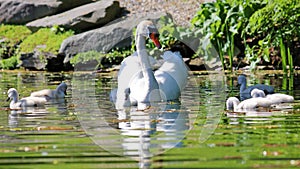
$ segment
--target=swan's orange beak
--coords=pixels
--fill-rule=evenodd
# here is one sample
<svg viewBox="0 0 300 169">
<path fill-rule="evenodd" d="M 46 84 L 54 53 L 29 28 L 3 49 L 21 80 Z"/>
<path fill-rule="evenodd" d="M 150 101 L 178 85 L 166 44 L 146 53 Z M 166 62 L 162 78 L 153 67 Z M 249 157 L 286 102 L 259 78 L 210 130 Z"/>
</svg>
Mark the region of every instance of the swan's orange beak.
<svg viewBox="0 0 300 169">
<path fill-rule="evenodd" d="M 156 47 L 160 49 L 162 47 L 159 41 L 159 34 L 155 33 L 150 33 L 149 38 L 150 36 L 151 41 L 152 40 Z"/>
</svg>

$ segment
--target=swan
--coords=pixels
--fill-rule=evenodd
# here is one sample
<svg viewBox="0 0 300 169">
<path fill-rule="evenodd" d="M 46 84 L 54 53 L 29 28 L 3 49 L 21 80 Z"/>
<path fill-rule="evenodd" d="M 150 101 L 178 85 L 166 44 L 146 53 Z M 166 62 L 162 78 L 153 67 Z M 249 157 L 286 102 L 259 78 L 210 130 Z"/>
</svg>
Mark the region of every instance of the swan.
<svg viewBox="0 0 300 169">
<path fill-rule="evenodd" d="M 49 99 L 60 98 L 64 98 L 66 94 L 67 86 L 65 82 L 61 82 L 63 83 L 59 84 L 55 90 L 47 89 L 39 90 L 41 91 L 32 92 L 30 96 L 33 97 L 44 97 L 48 100 Z"/>
<path fill-rule="evenodd" d="M 273 103 L 269 100 L 266 98 L 262 98 L 260 97 L 256 98 L 252 98 L 244 100 L 241 102 L 235 97 L 229 97 L 226 102 L 226 109 L 229 110 L 239 111 L 246 110 L 252 110 L 256 109 L 260 107 L 265 108 L 269 108 Z"/>
<path fill-rule="evenodd" d="M 7 93 L 8 95 L 7 101 L 11 100 L 10 105 L 10 109 L 18 109 L 26 107 L 41 106 L 43 106 L 46 102 L 47 101 L 46 98 L 40 97 L 31 97 L 33 96 L 23 98 L 19 100 L 18 95 L 19 97 L 17 90 L 14 88 L 10 88 Z"/>
<path fill-rule="evenodd" d="M 286 94 L 278 93 L 271 94 L 265 95 L 265 93 L 261 90 L 257 89 L 253 89 L 251 92 L 251 96 L 254 98 L 263 97 L 271 101 L 273 104 L 288 103 L 294 102 L 294 97 Z"/>
<path fill-rule="evenodd" d="M 158 102 L 162 101 L 175 100 L 179 98 L 181 91 L 184 87 L 188 76 L 188 70 L 180 54 L 167 51 L 162 55 L 164 62 L 154 73 L 152 69 L 151 58 L 147 53 L 145 44 L 147 38 L 150 38 L 158 48 L 162 48 L 158 38 L 158 30 L 151 21 L 145 20 L 138 24 L 135 37 L 136 47 L 137 50 L 135 54 L 137 62 L 133 62 L 126 61 L 122 63 L 118 76 L 118 84 L 116 102 L 116 108 L 121 109 L 128 106 L 137 104 L 138 109 L 141 110 L 145 109 L 150 106 L 150 102 Z M 129 87 L 129 98 L 127 91 Z M 133 60 L 133 57 L 129 58 Z"/>
<path fill-rule="evenodd" d="M 238 98 L 234 97 L 229 97 L 226 101 L 226 110 L 236 110 L 238 105 L 239 105 L 240 102 Z"/>
<path fill-rule="evenodd" d="M 260 84 L 255 84 L 257 85 L 249 86 L 247 89 L 246 82 L 246 76 L 244 74 L 240 74 L 242 75 L 239 75 L 238 79 L 238 83 L 240 86 L 240 99 L 243 100 L 251 98 L 251 91 L 256 88 L 264 91 L 265 94 L 269 94 L 274 93 L 274 87 L 268 85 Z"/>
</svg>

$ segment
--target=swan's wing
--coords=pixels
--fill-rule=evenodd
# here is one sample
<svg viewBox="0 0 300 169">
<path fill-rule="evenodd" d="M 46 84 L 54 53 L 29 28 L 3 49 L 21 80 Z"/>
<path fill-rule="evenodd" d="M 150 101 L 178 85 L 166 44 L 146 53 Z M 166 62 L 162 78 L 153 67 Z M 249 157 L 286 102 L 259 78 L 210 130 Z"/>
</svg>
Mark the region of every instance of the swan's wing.
<svg viewBox="0 0 300 169">
<path fill-rule="evenodd" d="M 26 97 L 21 99 L 20 101 L 25 102 L 26 102 L 26 105 L 24 105 L 25 107 L 36 106 L 40 106 L 44 105 L 47 101 L 45 97 L 33 97 L 29 96 L 31 97 Z"/>
<path fill-rule="evenodd" d="M 181 90 L 185 87 L 188 75 L 188 69 L 183 60 L 180 54 L 177 52 L 165 51 L 162 57 L 163 57 L 165 61 L 163 65 L 155 72 L 155 75 L 158 76 L 158 74 L 162 74 L 159 72 L 163 72 L 168 74 L 175 80 L 177 85 L 179 86 Z"/>
<path fill-rule="evenodd" d="M 265 97 L 270 100 L 272 103 L 273 101 L 273 104 L 283 103 L 287 103 L 294 102 L 294 97 L 286 94 L 277 93 L 273 94 L 270 94 Z"/>
</svg>

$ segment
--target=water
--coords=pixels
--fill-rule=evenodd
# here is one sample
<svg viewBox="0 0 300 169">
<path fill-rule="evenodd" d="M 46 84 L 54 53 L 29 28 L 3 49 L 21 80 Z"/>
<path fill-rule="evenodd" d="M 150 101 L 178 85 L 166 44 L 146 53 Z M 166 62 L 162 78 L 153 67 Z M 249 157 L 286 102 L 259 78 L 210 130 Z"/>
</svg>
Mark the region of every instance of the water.
<svg viewBox="0 0 300 169">
<path fill-rule="evenodd" d="M 277 91 L 295 96 L 296 102 L 292 104 L 286 104 L 270 110 L 261 110 L 257 112 L 236 113 L 224 111 L 225 99 L 230 96 L 238 96 L 238 90 L 236 83 L 237 75 L 226 74 L 225 76 L 216 72 L 195 72 L 188 82 L 188 86 L 183 93 L 180 103 L 173 102 L 161 103 L 146 111 L 139 111 L 134 108 L 117 111 L 109 100 L 109 91 L 117 85 L 113 74 L 99 74 L 83 72 L 63 73 L 29 72 L 2 72 L 0 87 L 1 91 L 0 126 L 0 168 L 53 168 L 53 166 L 60 168 L 288 168 L 299 167 L 300 163 L 299 143 L 300 111 L 300 79 L 298 75 L 290 76 L 285 76 L 277 72 L 265 72 L 248 76 L 248 84 L 261 83 L 273 85 Z M 46 88 L 55 88 L 62 80 L 68 84 L 67 96 L 65 99 L 52 102 L 41 108 L 34 108 L 23 111 L 16 112 L 8 110 L 9 102 L 6 102 L 6 92 L 11 86 L 18 90 L 21 97 L 27 96 L 33 91 Z"/>
</svg>

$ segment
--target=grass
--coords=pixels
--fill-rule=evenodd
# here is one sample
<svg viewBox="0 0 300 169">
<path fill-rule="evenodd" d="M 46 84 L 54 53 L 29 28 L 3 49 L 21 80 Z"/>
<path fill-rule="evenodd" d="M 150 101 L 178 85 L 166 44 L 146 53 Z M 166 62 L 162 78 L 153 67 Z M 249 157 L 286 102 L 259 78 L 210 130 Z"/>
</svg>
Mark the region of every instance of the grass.
<svg viewBox="0 0 300 169">
<path fill-rule="evenodd" d="M 280 38 L 280 52 L 282 60 L 282 68 L 284 72 L 287 72 L 286 65 L 287 67 L 286 58 L 286 48 L 283 42 L 283 40 L 284 39 Z"/>
</svg>

